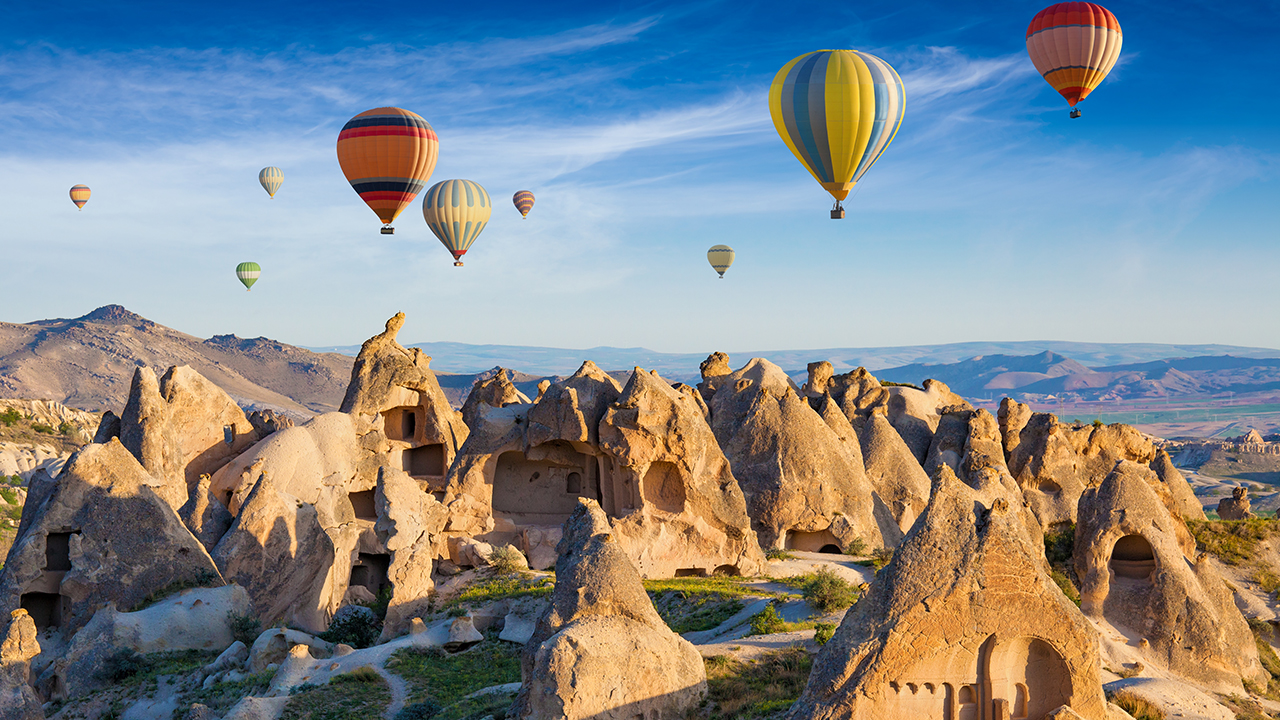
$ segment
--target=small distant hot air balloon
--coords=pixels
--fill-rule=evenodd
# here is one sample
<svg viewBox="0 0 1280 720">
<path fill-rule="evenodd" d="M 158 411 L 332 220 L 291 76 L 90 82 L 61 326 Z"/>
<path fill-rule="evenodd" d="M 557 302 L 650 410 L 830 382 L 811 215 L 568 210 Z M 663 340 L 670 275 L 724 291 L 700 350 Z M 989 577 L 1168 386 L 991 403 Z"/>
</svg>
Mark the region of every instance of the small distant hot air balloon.
<svg viewBox="0 0 1280 720">
<path fill-rule="evenodd" d="M 1026 36 L 1027 51 L 1035 67 L 1049 84 L 1064 97 L 1072 108 L 1070 117 L 1077 118 L 1082 115 L 1076 105 L 1090 94 L 1103 80 L 1116 63 L 1122 47 L 1122 31 L 1114 14 L 1097 4 L 1086 2 L 1066 2 L 1053 5 L 1039 12 L 1030 23 Z"/>
<path fill-rule="evenodd" d="M 245 285 L 248 292 L 259 278 L 261 271 L 260 266 L 254 262 L 241 262 L 236 269 L 236 274 L 241 283 Z"/>
<path fill-rule="evenodd" d="M 77 207 L 82 210 L 83 206 L 87 203 L 90 197 L 90 188 L 82 184 L 76 184 L 70 190 L 70 198 Z"/>
<path fill-rule="evenodd" d="M 457 267 L 463 267 L 461 259 L 486 225 L 491 215 L 491 200 L 484 188 L 473 181 L 461 179 L 452 179 L 439 182 L 430 187 L 424 195 L 423 208 L 424 217 L 430 229 L 453 255 Z"/>
<path fill-rule="evenodd" d="M 707 250 L 707 258 L 713 269 L 719 273 L 720 279 L 723 279 L 725 271 L 729 270 L 735 259 L 735 252 L 731 247 L 724 245 L 716 245 Z"/>
<path fill-rule="evenodd" d="M 889 64 L 870 54 L 853 50 L 820 50 L 802 55 L 789 62 L 774 76 L 769 95 L 770 111 L 776 130 L 792 152 L 836 201 L 831 213 L 831 219 L 844 218 L 844 211 L 840 203 L 868 169 L 873 165 L 894 138 L 905 114 L 905 92 L 901 79 Z"/>
<path fill-rule="evenodd" d="M 534 194 L 529 191 L 523 190 L 515 193 L 513 197 L 513 203 L 522 215 L 522 219 L 527 218 L 528 214 L 535 202 Z"/>
<path fill-rule="evenodd" d="M 270 198 L 274 199 L 274 194 L 278 191 L 283 181 L 283 174 L 280 168 L 273 166 L 268 166 L 261 170 L 258 177 L 261 185 L 268 193 Z"/>
<path fill-rule="evenodd" d="M 383 223 L 382 234 L 393 234 L 392 221 L 414 200 L 431 176 L 438 156 L 438 139 L 433 129 L 423 118 L 412 112 L 395 107 L 382 107 L 363 112 L 351 119 L 343 128 L 337 142 L 338 159 L 344 174 L 355 190 Z"/>
</svg>

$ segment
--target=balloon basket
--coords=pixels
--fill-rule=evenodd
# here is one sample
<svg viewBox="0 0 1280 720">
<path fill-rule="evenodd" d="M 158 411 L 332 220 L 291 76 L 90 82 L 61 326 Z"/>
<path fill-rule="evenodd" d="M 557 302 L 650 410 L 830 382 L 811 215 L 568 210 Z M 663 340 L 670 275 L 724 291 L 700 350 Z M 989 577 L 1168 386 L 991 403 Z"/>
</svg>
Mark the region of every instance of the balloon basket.
<svg viewBox="0 0 1280 720">
<path fill-rule="evenodd" d="M 1082 113 L 1079 109 L 1072 109 L 1070 113 L 1070 118 L 1074 119 L 1081 117 Z"/>
<path fill-rule="evenodd" d="M 393 235 L 395 231 L 394 227 L 389 226 L 381 227 L 380 233 L 384 235 Z"/>
<path fill-rule="evenodd" d="M 844 208 L 837 205 L 838 206 L 832 209 L 830 215 L 831 219 L 843 219 L 845 216 L 845 212 Z"/>
<path fill-rule="evenodd" d="M 464 263 L 461 261 L 455 261 L 454 266 L 457 267 L 463 267 Z"/>
</svg>

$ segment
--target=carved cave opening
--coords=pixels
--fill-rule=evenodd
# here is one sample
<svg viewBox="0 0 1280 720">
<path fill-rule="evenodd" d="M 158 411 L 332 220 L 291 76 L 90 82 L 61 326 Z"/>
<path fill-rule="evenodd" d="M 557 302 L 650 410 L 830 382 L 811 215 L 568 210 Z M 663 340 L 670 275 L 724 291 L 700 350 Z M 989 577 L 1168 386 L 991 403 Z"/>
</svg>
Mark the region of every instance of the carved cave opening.
<svg viewBox="0 0 1280 720">
<path fill-rule="evenodd" d="M 583 496 L 598 500 L 594 490 L 599 484 L 599 470 L 595 458 L 580 453 L 567 446 L 555 448 L 554 459 L 529 460 L 521 451 L 504 452 L 498 457 L 494 472 L 492 506 L 495 513 L 502 513 L 518 524 L 546 525 L 563 523 L 577 506 L 579 497 Z"/>
<path fill-rule="evenodd" d="M 446 474 L 444 444 L 429 444 L 420 447 L 404 450 L 402 454 L 403 470 L 411 476 L 430 476 L 441 477 Z"/>
<path fill-rule="evenodd" d="M 1121 537 L 1116 543 L 1112 551 L 1109 566 L 1117 577 L 1149 581 L 1151 575 L 1155 570 L 1157 565 L 1153 549 L 1149 542 L 1140 535 L 1135 534 Z"/>
<path fill-rule="evenodd" d="M 840 542 L 829 529 L 813 532 L 808 532 L 789 530 L 786 534 L 784 543 L 785 549 L 806 552 L 811 552 L 835 554 L 844 554 Z"/>
<path fill-rule="evenodd" d="M 646 502 L 663 511 L 674 513 L 683 512 L 686 500 L 685 484 L 679 469 L 673 462 L 658 461 L 650 464 L 642 480 L 642 496 Z"/>
<path fill-rule="evenodd" d="M 369 490 L 349 493 L 348 498 L 352 506 L 357 519 L 371 520 L 376 521 L 377 515 L 375 501 L 375 490 L 371 489 Z"/>
<path fill-rule="evenodd" d="M 28 612 L 35 624 L 38 631 L 43 631 L 48 628 L 55 628 L 61 625 L 66 598 L 57 593 L 31 592 L 20 595 L 20 607 Z"/>
<path fill-rule="evenodd" d="M 389 573 L 390 556 L 385 554 L 360 553 L 356 562 L 351 569 L 349 586 L 362 585 L 376 596 L 389 585 Z"/>
<path fill-rule="evenodd" d="M 384 421 L 384 433 L 388 439 L 413 443 L 416 436 L 418 423 L 418 408 L 410 406 L 389 409 L 383 413 Z"/>
<path fill-rule="evenodd" d="M 70 559 L 70 538 L 73 532 L 60 532 L 58 533 L 49 533 L 46 537 L 46 560 L 44 570 L 49 571 L 68 571 L 72 569 Z"/>
</svg>

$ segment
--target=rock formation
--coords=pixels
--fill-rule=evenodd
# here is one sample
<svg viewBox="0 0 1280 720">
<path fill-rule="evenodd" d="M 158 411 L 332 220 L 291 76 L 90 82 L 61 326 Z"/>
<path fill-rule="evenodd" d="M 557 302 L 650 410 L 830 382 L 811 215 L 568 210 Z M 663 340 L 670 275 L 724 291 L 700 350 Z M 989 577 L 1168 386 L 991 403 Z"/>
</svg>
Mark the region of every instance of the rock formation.
<svg viewBox="0 0 1280 720">
<path fill-rule="evenodd" d="M 59 627 L 67 638 L 87 622 L 94 613 L 108 602 L 129 609 L 152 593 L 174 583 L 222 584 L 220 575 L 208 553 L 184 525 L 171 506 L 155 491 L 166 484 L 150 476 L 117 439 L 108 443 L 90 445 L 75 454 L 53 487 L 39 489 L 41 496 L 30 503 L 17 539 L 0 574 L 0 612 L 8 613 L 20 607 L 28 611 L 39 628 Z"/>
<path fill-rule="evenodd" d="M 0 647 L 0 720 L 43 720 L 42 703 L 29 683 L 30 661 L 38 655 L 41 650 L 37 637 L 36 625 L 25 610 L 19 609 L 11 612 L 6 635 Z"/>
<path fill-rule="evenodd" d="M 856 429 L 861 431 L 864 423 L 875 411 L 883 414 L 887 412 L 890 395 L 888 389 L 884 388 L 875 377 L 864 368 L 860 367 L 848 373 L 832 376 L 827 388 Z"/>
<path fill-rule="evenodd" d="M 930 492 L 930 479 L 882 411 L 868 414 L 860 431 L 861 451 L 867 478 L 875 492 L 888 508 L 904 533 L 908 530 L 927 505 Z"/>
<path fill-rule="evenodd" d="M 1081 499 L 1074 546 L 1075 570 L 1081 584 L 1081 609 L 1096 621 L 1110 623 L 1142 648 L 1149 663 L 1226 692 L 1240 692 L 1242 679 L 1265 685 L 1269 676 L 1260 664 L 1251 632 L 1236 606 L 1225 581 L 1204 556 L 1194 557 L 1181 521 L 1172 514 L 1158 491 L 1164 486 L 1150 469 L 1133 462 L 1121 462 L 1098 488 L 1086 490 Z"/>
<path fill-rule="evenodd" d="M 547 388 L 537 405 L 475 403 L 470 436 L 450 472 L 444 502 L 450 511 L 446 535 L 470 535 L 495 545 L 514 544 L 525 550 L 535 568 L 548 567 L 547 548 L 559 538 L 559 527 L 583 497 L 598 501 L 615 521 L 614 537 L 647 577 L 671 576 L 680 571 L 710 574 L 718 569 L 751 574 L 763 566 L 763 556 L 748 528 L 744 499 L 706 421 L 704 407 L 694 389 L 677 390 L 652 373 L 637 370 L 620 395 L 616 382 L 592 363 L 586 363 L 572 376 Z"/>
<path fill-rule="evenodd" d="M 1247 487 L 1239 486 L 1232 489 L 1232 497 L 1220 500 L 1216 510 L 1221 520 L 1231 521 L 1248 519 L 1254 517 L 1248 495 Z"/>
<path fill-rule="evenodd" d="M 872 489 L 866 477 L 858 444 L 844 441 L 805 400 L 801 399 L 787 375 L 777 366 L 758 357 L 736 372 L 722 378 L 710 403 L 713 431 L 747 500 L 748 515 L 762 547 L 816 551 L 826 548 L 838 553 L 859 538 L 868 546 L 896 545 L 901 531 L 885 507 L 883 527 L 877 521 Z"/>
<path fill-rule="evenodd" d="M 683 718 L 697 707 L 707 692 L 703 660 L 694 646 L 670 630 L 654 608 L 641 583 L 641 577 L 611 533 L 609 521 L 597 503 L 584 498 L 566 523 L 556 566 L 557 583 L 550 606 L 540 619 L 522 655 L 522 688 L 508 716 L 528 720 L 632 720 L 636 718 Z"/>
<path fill-rule="evenodd" d="M 924 463 L 942 412 L 948 408 L 972 409 L 969 403 L 954 393 L 943 382 L 930 379 L 924 381 L 922 390 L 907 386 L 892 386 L 886 389 L 890 396 L 888 400 L 888 418 L 920 462 Z"/>
<path fill-rule="evenodd" d="M 931 503 L 866 594 L 847 614 L 831 640 L 820 651 L 806 689 L 787 717 L 796 720 L 872 717 L 890 720 L 925 718 L 1041 718 L 1065 704 L 1084 719 L 1101 720 L 1108 715 L 1099 679 L 1097 642 L 1087 621 L 1050 579 L 1042 549 L 1028 531 L 1015 495 L 1003 483 L 978 491 L 963 484 L 945 463 L 935 477 Z"/>
<path fill-rule="evenodd" d="M 1151 461 L 1150 466 L 1157 476 L 1168 488 L 1176 507 L 1178 515 L 1185 520 L 1202 520 L 1206 519 L 1202 504 L 1195 496 L 1187 480 L 1175 466 L 1167 452 L 1162 449 L 1156 451 L 1156 457 Z"/>
<path fill-rule="evenodd" d="M 434 496 L 426 492 L 407 474 L 399 470 L 384 467 L 380 472 L 375 497 L 378 519 L 375 524 L 376 535 L 388 552 L 387 579 L 394 591 L 388 603 L 383 630 L 383 638 L 395 637 L 407 628 L 410 620 L 426 611 L 429 601 L 428 595 L 434 586 L 431 577 L 435 545 L 441 534 L 446 521 L 445 509 Z"/>
</svg>

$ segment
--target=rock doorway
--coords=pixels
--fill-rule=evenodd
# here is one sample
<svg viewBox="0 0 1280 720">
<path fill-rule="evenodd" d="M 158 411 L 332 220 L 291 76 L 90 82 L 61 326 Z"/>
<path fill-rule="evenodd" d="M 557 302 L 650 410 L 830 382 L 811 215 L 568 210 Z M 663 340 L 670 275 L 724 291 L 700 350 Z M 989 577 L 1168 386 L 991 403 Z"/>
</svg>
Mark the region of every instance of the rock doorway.
<svg viewBox="0 0 1280 720">
<path fill-rule="evenodd" d="M 1109 563 L 1109 567 L 1117 577 L 1150 582 L 1152 573 L 1156 570 L 1157 564 L 1153 548 L 1147 540 L 1140 535 L 1134 534 L 1121 537 L 1113 547 Z"/>
<path fill-rule="evenodd" d="M 504 452 L 498 457 L 493 475 L 492 506 L 495 514 L 500 513 L 517 525 L 552 526 L 562 524 L 576 508 L 580 497 L 596 498 L 594 489 L 599 483 L 599 469 L 595 459 L 566 446 L 554 448 L 553 459 L 532 460 L 519 451 Z"/>
<path fill-rule="evenodd" d="M 389 440 L 414 443 L 417 436 L 418 424 L 418 408 L 410 406 L 389 409 L 383 413 L 384 421 L 384 433 Z"/>
<path fill-rule="evenodd" d="M 38 631 L 42 632 L 47 629 L 61 626 L 66 598 L 57 593 L 31 592 L 20 595 L 20 607 L 28 612 L 35 624 Z"/>
<path fill-rule="evenodd" d="M 686 494 L 684 482 L 679 469 L 673 462 L 658 461 L 650 464 L 642 480 L 642 496 L 645 501 L 660 510 L 673 513 L 681 513 L 685 510 Z"/>
<path fill-rule="evenodd" d="M 1042 639 L 1023 636 L 999 647 L 990 659 L 989 675 L 997 703 L 1007 703 L 1009 720 L 1038 720 L 1061 705 L 1069 704 L 1072 696 L 1071 675 L 1063 658 L 1053 647 Z"/>
<path fill-rule="evenodd" d="M 786 550 L 832 554 L 843 554 L 843 548 L 838 538 L 829 530 L 824 530 L 813 532 L 790 530 L 786 533 L 784 544 Z"/>
<path fill-rule="evenodd" d="M 46 561 L 44 570 L 58 572 L 71 571 L 70 552 L 70 536 L 75 533 L 68 532 L 50 533 L 46 536 Z"/>
<path fill-rule="evenodd" d="M 356 564 L 352 566 L 348 586 L 363 586 L 376 597 L 385 588 L 390 584 L 388 574 L 391 556 L 383 554 L 359 553 Z"/>
<path fill-rule="evenodd" d="M 418 447 L 404 450 L 402 454 L 402 469 L 412 477 L 442 477 L 446 474 L 445 459 L 445 449 L 443 444 L 428 444 Z"/>
</svg>

